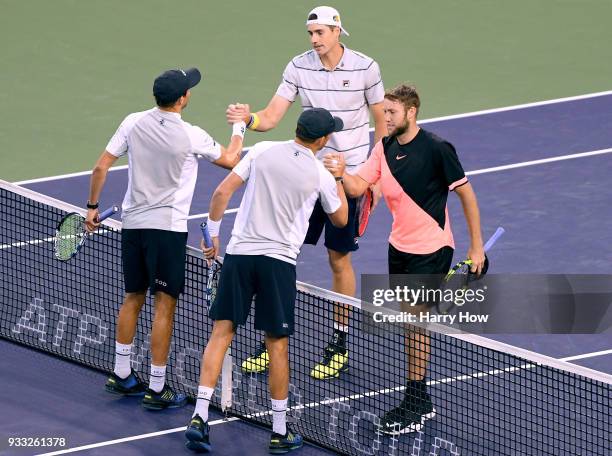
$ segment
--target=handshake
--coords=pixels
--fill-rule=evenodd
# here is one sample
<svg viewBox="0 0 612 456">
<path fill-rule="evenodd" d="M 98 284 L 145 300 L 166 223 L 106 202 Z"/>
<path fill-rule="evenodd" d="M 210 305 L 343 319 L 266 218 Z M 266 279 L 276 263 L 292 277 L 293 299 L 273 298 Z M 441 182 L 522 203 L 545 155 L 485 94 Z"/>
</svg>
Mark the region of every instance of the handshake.
<svg viewBox="0 0 612 456">
<path fill-rule="evenodd" d="M 344 174 L 346 165 L 343 154 L 339 153 L 329 153 L 323 157 L 323 164 L 328 171 L 335 177 L 342 177 Z"/>
<path fill-rule="evenodd" d="M 251 119 L 250 105 L 246 104 L 236 103 L 229 105 L 226 111 L 226 116 L 227 122 L 231 125 L 242 122 L 244 122 L 248 125 Z"/>
<path fill-rule="evenodd" d="M 252 126 L 250 110 L 249 105 L 237 103 L 235 104 L 230 104 L 226 112 L 226 117 L 229 124 L 233 126 L 232 136 L 239 136 L 243 138 L 246 129 Z"/>
</svg>

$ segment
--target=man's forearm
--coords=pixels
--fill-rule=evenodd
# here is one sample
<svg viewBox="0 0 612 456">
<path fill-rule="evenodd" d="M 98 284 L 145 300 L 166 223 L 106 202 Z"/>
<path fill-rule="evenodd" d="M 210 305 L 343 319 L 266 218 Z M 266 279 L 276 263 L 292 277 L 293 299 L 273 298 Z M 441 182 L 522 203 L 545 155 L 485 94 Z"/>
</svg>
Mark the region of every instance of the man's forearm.
<svg viewBox="0 0 612 456">
<path fill-rule="evenodd" d="M 463 209 L 471 241 L 471 246 L 477 246 L 482 244 L 481 226 L 480 219 L 480 215 L 476 197 L 470 185 L 470 188 L 458 193 Z"/>
<path fill-rule="evenodd" d="M 269 113 L 267 109 L 265 109 L 255 113 L 253 116 L 256 123 L 257 124 L 255 128 L 249 127 L 250 129 L 255 131 L 262 132 L 268 131 L 276 127 L 279 121 L 279 120 Z M 248 124 L 251 119 L 249 117 L 246 122 Z"/>
<path fill-rule="evenodd" d="M 233 135 L 230 140 L 226 153 L 228 155 L 229 165 L 223 167 L 227 169 L 232 169 L 240 160 L 243 147 L 243 138 L 237 135 Z"/>
<path fill-rule="evenodd" d="M 226 194 L 223 192 L 215 191 L 211 200 L 208 217 L 210 220 L 217 221 L 221 220 L 223 216 L 229 202 L 231 195 Z"/>
<path fill-rule="evenodd" d="M 367 189 L 369 184 L 359 177 L 357 176 L 346 173 L 344 173 L 343 177 L 344 189 L 348 197 L 352 198 L 356 198 L 364 194 Z"/>
<path fill-rule="evenodd" d="M 101 192 L 104 186 L 107 174 L 107 170 L 97 167 L 92 171 L 92 175 L 90 181 L 89 202 L 93 204 L 98 203 Z"/>
</svg>

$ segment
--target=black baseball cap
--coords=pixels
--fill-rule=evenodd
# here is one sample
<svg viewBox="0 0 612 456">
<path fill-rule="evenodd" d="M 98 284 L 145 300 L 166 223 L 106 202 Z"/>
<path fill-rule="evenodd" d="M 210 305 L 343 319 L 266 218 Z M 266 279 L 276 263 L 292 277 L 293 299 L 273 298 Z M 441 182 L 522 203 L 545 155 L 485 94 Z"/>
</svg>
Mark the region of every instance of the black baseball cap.
<svg viewBox="0 0 612 456">
<path fill-rule="evenodd" d="M 158 103 L 164 105 L 174 103 L 190 89 L 197 85 L 201 79 L 201 72 L 196 68 L 192 68 L 185 70 L 177 69 L 165 71 L 155 79 L 153 86 L 153 93 Z"/>
<path fill-rule="evenodd" d="M 341 131 L 344 125 L 342 119 L 332 116 L 330 112 L 322 108 L 314 108 L 303 111 L 299 117 L 297 123 L 296 134 L 300 137 L 307 139 L 318 139 L 331 133 Z"/>
</svg>

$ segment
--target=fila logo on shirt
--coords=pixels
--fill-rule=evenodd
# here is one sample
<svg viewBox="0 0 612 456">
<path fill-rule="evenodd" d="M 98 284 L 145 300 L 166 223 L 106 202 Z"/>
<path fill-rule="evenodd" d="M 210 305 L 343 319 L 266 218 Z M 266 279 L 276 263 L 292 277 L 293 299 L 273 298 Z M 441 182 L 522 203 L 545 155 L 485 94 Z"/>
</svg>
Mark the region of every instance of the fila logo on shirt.
<svg viewBox="0 0 612 456">
<path fill-rule="evenodd" d="M 343 87 L 348 88 L 350 85 L 350 80 L 343 80 Z"/>
</svg>

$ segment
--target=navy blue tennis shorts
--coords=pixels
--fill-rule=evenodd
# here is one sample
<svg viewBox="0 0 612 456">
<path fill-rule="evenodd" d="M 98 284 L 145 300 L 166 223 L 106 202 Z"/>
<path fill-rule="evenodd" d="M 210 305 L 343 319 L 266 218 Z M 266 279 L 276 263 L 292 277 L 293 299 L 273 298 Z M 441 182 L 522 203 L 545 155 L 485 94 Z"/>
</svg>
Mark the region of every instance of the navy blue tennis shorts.
<svg viewBox="0 0 612 456">
<path fill-rule="evenodd" d="M 288 336 L 294 333 L 294 311 L 296 295 L 296 266 L 288 262 L 261 255 L 232 255 L 226 253 L 220 275 L 216 297 L 209 311 L 209 316 L 214 320 L 229 320 L 234 323 L 234 327 L 245 324 L 249 315 L 254 297 L 255 297 L 255 314 L 254 327 L 276 337 Z"/>
</svg>

